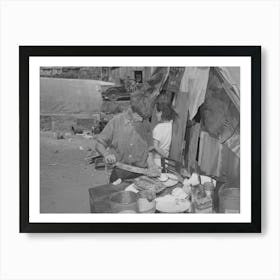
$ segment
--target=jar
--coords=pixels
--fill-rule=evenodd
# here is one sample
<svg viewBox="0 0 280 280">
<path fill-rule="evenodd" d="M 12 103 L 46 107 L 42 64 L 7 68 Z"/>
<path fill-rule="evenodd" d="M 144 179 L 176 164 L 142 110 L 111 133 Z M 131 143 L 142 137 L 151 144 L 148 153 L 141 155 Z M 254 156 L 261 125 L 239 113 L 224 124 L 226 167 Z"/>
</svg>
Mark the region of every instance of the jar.
<svg viewBox="0 0 280 280">
<path fill-rule="evenodd" d="M 204 188 L 207 195 L 208 196 L 212 198 L 213 201 L 214 198 L 214 188 L 215 188 L 213 183 L 211 182 L 205 182 L 204 184 Z"/>
<path fill-rule="evenodd" d="M 155 191 L 151 190 L 144 190 L 139 193 L 138 206 L 139 212 L 142 213 L 154 213 L 156 210 L 156 200 L 155 202 L 156 195 Z"/>
</svg>

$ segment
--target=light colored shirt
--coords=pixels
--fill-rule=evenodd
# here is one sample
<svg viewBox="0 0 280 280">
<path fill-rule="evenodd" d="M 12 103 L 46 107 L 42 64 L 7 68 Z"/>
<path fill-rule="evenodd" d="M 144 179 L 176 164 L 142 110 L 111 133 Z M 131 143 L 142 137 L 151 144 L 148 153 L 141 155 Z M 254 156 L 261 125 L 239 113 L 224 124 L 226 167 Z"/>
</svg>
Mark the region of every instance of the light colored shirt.
<svg viewBox="0 0 280 280">
<path fill-rule="evenodd" d="M 167 155 L 169 155 L 170 145 L 171 145 L 172 131 L 172 121 L 168 121 L 170 122 L 165 122 L 159 123 L 154 127 L 153 132 L 153 139 L 158 141 L 159 143 L 159 148 L 163 150 Z M 161 157 L 158 153 L 155 153 L 154 156 L 155 161 L 157 165 L 160 165 L 160 161 Z"/>
<path fill-rule="evenodd" d="M 105 146 L 105 148 L 110 148 L 110 152 L 116 156 L 117 161 L 139 167 L 147 167 L 147 161 L 149 150 L 151 150 L 153 145 L 152 138 L 152 131 L 150 125 L 148 121 L 144 120 L 139 116 L 139 118 L 135 117 L 130 108 L 129 110 L 113 117 L 98 136 L 97 141 Z"/>
</svg>

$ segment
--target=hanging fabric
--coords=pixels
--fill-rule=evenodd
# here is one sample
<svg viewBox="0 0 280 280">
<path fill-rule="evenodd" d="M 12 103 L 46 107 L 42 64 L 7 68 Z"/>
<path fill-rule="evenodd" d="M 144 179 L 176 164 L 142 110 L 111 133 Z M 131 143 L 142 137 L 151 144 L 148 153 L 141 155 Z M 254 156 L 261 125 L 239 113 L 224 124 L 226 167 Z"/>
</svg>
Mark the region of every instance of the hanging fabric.
<svg viewBox="0 0 280 280">
<path fill-rule="evenodd" d="M 198 109 L 204 101 L 208 81 L 209 77 L 209 67 L 186 67 L 181 83 L 180 88 L 180 92 L 184 92 L 189 94 L 189 119 L 193 119 L 196 114 L 198 110 Z"/>
<path fill-rule="evenodd" d="M 229 82 L 226 76 L 226 70 L 220 68 L 214 67 L 210 69 L 209 80 L 204 102 L 200 109 L 202 125 L 204 130 L 208 132 L 212 136 L 224 144 L 234 153 L 240 158 L 240 123 L 239 100 L 239 93 L 234 90 L 237 86 L 233 87 Z"/>
</svg>

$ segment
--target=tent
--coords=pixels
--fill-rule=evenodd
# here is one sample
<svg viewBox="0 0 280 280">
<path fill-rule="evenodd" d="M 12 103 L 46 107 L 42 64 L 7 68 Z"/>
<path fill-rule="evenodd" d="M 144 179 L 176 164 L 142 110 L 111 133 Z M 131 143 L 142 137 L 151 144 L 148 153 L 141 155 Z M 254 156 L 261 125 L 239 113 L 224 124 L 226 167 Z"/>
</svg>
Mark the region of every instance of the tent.
<svg viewBox="0 0 280 280">
<path fill-rule="evenodd" d="M 232 181 L 239 185 L 240 169 L 240 67 L 170 67 L 167 71 L 164 84 L 159 98 L 173 104 L 178 114 L 178 118 L 174 122 L 172 140 L 170 151 L 170 158 L 181 162 L 189 172 L 195 171 L 227 181 Z"/>
<path fill-rule="evenodd" d="M 90 115 L 94 113 L 100 112 L 102 102 L 101 91 L 101 85 L 115 85 L 112 83 L 94 80 L 76 79 L 48 78 L 40 77 L 40 115 L 59 115 L 64 114 L 68 115 L 75 114 L 83 114 Z"/>
</svg>

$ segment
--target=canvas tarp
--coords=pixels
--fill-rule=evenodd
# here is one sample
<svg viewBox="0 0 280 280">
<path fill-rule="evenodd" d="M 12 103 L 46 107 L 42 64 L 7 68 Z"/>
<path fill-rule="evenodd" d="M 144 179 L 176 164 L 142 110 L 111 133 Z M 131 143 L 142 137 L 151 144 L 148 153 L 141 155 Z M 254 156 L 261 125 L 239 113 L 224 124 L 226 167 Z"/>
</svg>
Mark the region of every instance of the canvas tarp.
<svg viewBox="0 0 280 280">
<path fill-rule="evenodd" d="M 184 72 L 180 71 L 180 67 L 177 67 L 178 71 L 178 74 L 173 74 L 174 77 L 178 79 L 177 84 L 179 83 L 178 91 L 175 95 L 173 102 L 175 109 L 178 114 L 178 116 L 174 122 L 173 126 L 172 137 L 172 141 L 170 149 L 170 157 L 175 160 L 181 161 L 184 153 L 185 147 L 185 136 L 187 120 L 194 117 L 200 105 L 203 103 L 205 95 L 208 79 L 209 67 L 185 67 Z"/>
<path fill-rule="evenodd" d="M 239 76 L 240 67 L 222 68 L 213 67 L 209 73 L 209 79 L 203 104 L 200 109 L 202 129 L 208 132 L 213 137 L 219 140 L 219 142 L 225 145 L 239 157 L 240 155 L 240 108 L 239 85 L 239 81 L 233 81 L 230 75 L 230 71 L 236 74 L 235 77 Z"/>
<path fill-rule="evenodd" d="M 207 87 L 209 87 L 209 75 L 209 71 L 210 67 L 186 67 L 184 74 L 182 78 L 180 87 L 180 91 L 184 92 L 188 92 L 190 96 L 189 115 L 189 119 L 193 119 L 195 116 L 200 106 L 204 103 L 206 92 Z M 215 74 L 219 76 L 220 80 L 220 84 L 219 86 L 224 88 L 227 95 L 239 111 L 240 105 L 240 68 L 238 67 L 212 67 L 212 69 L 215 69 Z"/>
<path fill-rule="evenodd" d="M 102 100 L 100 90 L 100 86 L 105 84 L 112 85 L 114 84 L 106 82 L 93 80 L 71 79 L 49 78 L 40 78 L 40 115 L 71 114 L 92 114 L 100 111 Z"/>
<path fill-rule="evenodd" d="M 203 129 L 207 131 L 213 137 L 222 143 L 239 156 L 239 115 L 240 99 L 239 95 L 240 83 L 240 71 L 239 67 L 186 67 L 182 76 L 175 73 L 174 77 L 178 76 L 181 80 L 179 90 L 174 94 L 173 104 L 180 117 L 174 123 L 174 131 L 173 135 L 177 140 L 172 142 L 171 147 L 171 155 L 173 159 L 181 160 L 182 146 L 183 144 L 187 118 L 192 120 L 202 107 L 202 117 Z M 168 87 L 168 82 L 170 78 L 170 68 L 167 68 L 167 81 L 163 88 L 168 91 L 163 95 L 168 99 L 169 94 Z M 162 71 L 163 68 L 156 68 L 154 73 Z M 180 131 L 180 138 L 179 140 L 176 131 Z M 187 95 L 185 99 L 183 95 Z"/>
<path fill-rule="evenodd" d="M 240 131 L 239 126 L 240 118 L 239 114 L 240 106 L 240 67 L 186 67 L 181 82 L 179 91 L 175 93 L 173 103 L 177 112 L 179 117 L 174 123 L 171 148 L 170 152 L 171 158 L 181 161 L 182 159 L 181 153 L 185 154 L 185 166 L 190 171 L 194 171 L 199 167 L 201 172 L 211 176 L 222 177 L 239 181 L 239 169 Z M 183 150 L 184 144 L 186 151 Z"/>
<path fill-rule="evenodd" d="M 181 83 L 180 88 L 180 92 L 184 92 L 189 94 L 189 119 L 193 119 L 202 103 L 204 102 L 206 91 L 209 75 L 209 67 L 186 67 Z"/>
<path fill-rule="evenodd" d="M 180 86 L 180 91 L 189 94 L 188 104 L 186 107 L 189 111 L 189 118 L 190 120 L 194 119 L 197 113 L 199 112 L 202 119 L 202 128 L 206 131 L 213 137 L 219 140 L 219 142 L 225 145 L 238 156 L 240 152 L 240 145 L 239 141 L 240 137 L 240 132 L 239 125 L 240 119 L 239 115 L 240 107 L 240 67 L 186 67 Z"/>
<path fill-rule="evenodd" d="M 198 167 L 200 172 L 207 175 L 217 177 L 221 180 L 230 181 L 234 181 L 236 186 L 239 184 L 240 172 L 240 99 L 239 91 L 240 87 L 239 71 L 241 70 L 237 67 L 222 68 L 218 67 L 211 67 L 209 71 L 209 75 L 205 92 L 200 92 L 200 96 L 195 99 L 192 103 L 195 107 L 191 109 L 198 114 L 192 122 L 193 123 L 198 120 L 199 124 L 189 127 L 188 134 L 189 139 L 186 164 L 189 171 L 194 171 Z M 197 151 L 199 152 L 197 162 L 196 159 Z M 197 130 L 200 125 L 200 131 L 198 135 Z M 198 99 L 200 102 L 193 102 Z"/>
</svg>

